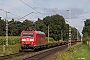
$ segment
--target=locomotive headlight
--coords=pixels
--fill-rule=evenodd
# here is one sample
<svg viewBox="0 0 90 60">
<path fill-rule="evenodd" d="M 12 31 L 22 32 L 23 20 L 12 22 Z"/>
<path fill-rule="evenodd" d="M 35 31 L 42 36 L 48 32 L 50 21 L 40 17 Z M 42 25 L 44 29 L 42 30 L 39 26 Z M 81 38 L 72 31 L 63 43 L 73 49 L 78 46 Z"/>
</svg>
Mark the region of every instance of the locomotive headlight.
<svg viewBox="0 0 90 60">
<path fill-rule="evenodd" d="M 22 39 L 22 41 L 26 41 L 26 39 Z"/>
<path fill-rule="evenodd" d="M 30 41 L 34 41 L 34 39 L 30 39 Z"/>
</svg>

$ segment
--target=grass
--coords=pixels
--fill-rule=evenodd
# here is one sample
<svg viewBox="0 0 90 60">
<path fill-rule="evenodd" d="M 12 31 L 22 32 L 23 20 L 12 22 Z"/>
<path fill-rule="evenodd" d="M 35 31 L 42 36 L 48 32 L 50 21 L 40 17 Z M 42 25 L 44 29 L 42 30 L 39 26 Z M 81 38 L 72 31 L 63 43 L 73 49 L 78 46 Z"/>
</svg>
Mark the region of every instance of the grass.
<svg viewBox="0 0 90 60">
<path fill-rule="evenodd" d="M 0 45 L 0 56 L 11 54 L 18 52 L 19 52 L 20 46 L 20 44 L 16 44 L 14 45 L 8 45 L 8 47 L 3 45 Z"/>
<path fill-rule="evenodd" d="M 87 45 L 83 44 L 76 53 L 76 55 L 74 55 L 74 59 L 76 60 L 77 58 L 78 60 L 81 59 L 90 60 L 90 50 Z"/>
<path fill-rule="evenodd" d="M 61 55 L 60 54 L 56 60 L 90 60 L 90 50 L 87 45 L 83 44 L 79 44 L 81 45 L 77 45 L 69 48 L 66 52 Z"/>
<path fill-rule="evenodd" d="M 18 52 L 20 48 L 20 42 L 19 44 L 20 38 L 19 36 L 9 36 L 8 39 L 8 48 L 6 45 L 6 37 L 4 36 L 0 36 L 0 56 L 1 56 L 14 53 Z"/>
</svg>

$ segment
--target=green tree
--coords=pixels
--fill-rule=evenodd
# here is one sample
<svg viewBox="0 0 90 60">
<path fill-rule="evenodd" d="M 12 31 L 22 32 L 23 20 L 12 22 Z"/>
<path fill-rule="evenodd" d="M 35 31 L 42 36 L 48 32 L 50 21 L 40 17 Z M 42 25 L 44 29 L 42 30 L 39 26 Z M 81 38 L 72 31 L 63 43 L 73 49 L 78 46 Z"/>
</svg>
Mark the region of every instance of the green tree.
<svg viewBox="0 0 90 60">
<path fill-rule="evenodd" d="M 5 34 L 6 30 L 4 29 L 6 29 L 5 24 L 6 26 L 6 22 L 2 19 L 1 18 L 0 16 L 0 36 L 6 35 Z"/>
<path fill-rule="evenodd" d="M 62 18 L 64 17 L 57 14 L 56 15 L 50 16 L 46 16 L 43 20 L 44 23 L 47 27 L 46 26 L 47 30 L 49 25 L 49 30 L 50 30 L 49 34 L 50 32 L 50 37 L 52 37 L 56 40 L 60 40 L 61 38 L 61 31 L 67 30 L 66 26 L 64 25 L 66 25 L 65 20 L 66 19 Z M 48 33 L 46 31 L 46 36 L 48 36 Z M 63 32 L 63 34 L 64 34 L 64 33 Z"/>
<path fill-rule="evenodd" d="M 23 30 L 26 30 L 31 28 L 32 30 L 33 22 L 29 20 L 25 20 L 25 22 L 24 20 L 22 24 Z"/>
<path fill-rule="evenodd" d="M 43 21 L 44 20 L 42 20 L 38 18 L 38 20 L 34 23 L 36 31 L 37 30 L 44 31 L 45 33 L 46 27 L 46 26 Z"/>
<path fill-rule="evenodd" d="M 86 21 L 84 21 L 84 26 L 82 31 L 83 37 L 83 43 L 87 43 L 86 42 L 88 39 L 90 42 L 90 19 L 86 19 Z"/>
<path fill-rule="evenodd" d="M 84 39 L 86 37 L 89 37 L 90 35 L 90 19 L 87 19 L 84 23 L 83 31 L 82 31 Z"/>
</svg>

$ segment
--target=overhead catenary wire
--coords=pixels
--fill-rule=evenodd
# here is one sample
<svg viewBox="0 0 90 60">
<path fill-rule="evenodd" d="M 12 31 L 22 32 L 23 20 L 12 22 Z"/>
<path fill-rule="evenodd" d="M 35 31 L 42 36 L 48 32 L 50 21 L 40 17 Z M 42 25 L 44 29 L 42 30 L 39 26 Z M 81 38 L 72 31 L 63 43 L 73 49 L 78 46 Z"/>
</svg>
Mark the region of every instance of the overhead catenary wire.
<svg viewBox="0 0 90 60">
<path fill-rule="evenodd" d="M 0 4 L 8 7 L 13 8 L 20 11 L 24 11 L 25 13 L 25 11 L 15 7 L 4 4 L 0 2 Z M 20 1 L 22 2 L 26 5 L 28 6 L 37 12 L 42 15 L 43 14 L 39 12 L 34 8 L 27 4 L 21 0 Z M 16 14 L 12 14 L 11 12 L 12 15 L 17 16 Z M 41 5 L 37 3 L 40 7 Z M 46 8 L 45 8 L 42 6 L 45 10 Z M 35 1 L 35 3 L 36 3 L 36 2 Z M 47 10 L 48 10 L 49 9 L 47 9 Z"/>
<path fill-rule="evenodd" d="M 2 3 L 0 3 L 2 5 L 4 5 L 8 7 L 16 9 L 16 10 L 26 12 L 26 11 L 13 7 Z M 9 12 L 9 14 L 19 17 L 22 19 L 22 18 L 26 19 L 26 18 L 19 16 L 13 13 Z M 5 10 L 1 9 L 2 10 L 5 12 Z M 20 20 L 19 18 L 18 20 Z"/>
<path fill-rule="evenodd" d="M 20 0 L 23 4 L 24 2 L 24 4 L 32 9 L 42 15 L 42 14 L 32 7 L 26 3 L 24 1 Z"/>
<path fill-rule="evenodd" d="M 13 7 L 2 3 L 0 3 L 2 5 L 12 8 L 16 9 L 16 10 L 25 12 L 27 12 L 18 8 Z"/>
<path fill-rule="evenodd" d="M 17 10 L 25 12 L 25 11 L 14 7 L 1 3 L 0 3 L 3 7 L 3 5 L 10 7 L 11 8 L 13 8 Z M 21 17 L 21 19 L 24 18 L 25 20 L 25 18 L 17 15 L 10 12 L 8 13 L 18 17 Z M 1 10 L 3 10 L 5 12 L 2 8 Z M 19 18 L 18 20 L 20 20 Z"/>
<path fill-rule="evenodd" d="M 16 10 L 25 12 L 27 12 L 18 8 L 13 7 L 2 3 L 0 3 L 3 7 L 3 4 L 5 6 L 16 9 Z M 26 18 L 19 16 L 13 13 L 9 12 L 9 14 L 19 17 L 18 20 L 23 19 L 22 18 L 26 19 Z M 27 13 L 27 15 L 28 15 L 28 14 Z M 19 18 L 20 18 L 20 19 L 19 19 Z"/>
<path fill-rule="evenodd" d="M 35 12 L 30 12 L 30 13 L 18 19 L 19 20 Z"/>
<path fill-rule="evenodd" d="M 43 16 L 43 14 L 42 13 L 38 11 L 37 10 L 26 3 L 24 1 L 20 0 L 23 3 L 35 11 L 36 11 L 36 13 L 38 13 L 41 14 Z M 7 5 L 0 2 L 0 4 L 11 8 L 13 8 L 20 11 L 24 11 L 25 12 L 24 10 L 21 10 L 21 9 L 12 6 Z M 10 11 L 9 14 L 15 15 L 13 15 L 19 17 L 19 19 L 17 18 L 19 20 L 23 18 L 23 19 L 26 19 L 26 18 L 24 18 L 25 17 L 28 16 L 29 13 L 26 16 L 22 17 L 10 12 Z M 37 3 L 38 5 L 44 8 L 44 11 L 46 9 L 46 10 L 49 10 L 50 9 L 45 8 L 39 4 Z M 52 10 L 54 13 L 56 13 L 55 11 Z M 36 3 L 35 1 L 34 3 Z M 51 11 L 51 10 L 50 10 Z M 35 13 L 35 12 L 34 13 Z"/>
<path fill-rule="evenodd" d="M 15 16 L 20 17 L 22 16 L 19 16 L 8 11 L 7 13 L 8 13 Z M 2 11 L 7 12 L 3 9 L 0 9 Z M 25 19 L 27 18 L 21 17 Z M 19 20 L 20 20 L 20 19 L 19 18 Z"/>
<path fill-rule="evenodd" d="M 0 2 L 1 5 L 4 6 L 5 6 L 16 9 L 16 10 L 25 12 L 27 12 L 23 10 L 15 7 L 4 4 Z M 20 16 L 19 16 L 15 14 L 10 12 L 9 14 L 11 14 L 20 18 Z M 41 13 L 36 10 L 37 11 L 33 13 L 38 13 L 42 15 L 42 13 Z M 33 7 L 30 8 L 35 9 Z M 30 6 L 29 5 L 29 7 L 30 7 Z M 3 8 L 2 7 L 2 9 L 3 9 Z M 21 19 L 22 19 L 23 18 L 21 18 Z M 24 17 L 24 19 L 25 19 L 25 18 Z M 20 19 L 19 18 L 19 20 L 20 20 Z"/>
<path fill-rule="evenodd" d="M 34 1 L 34 3 L 35 3 L 40 6 L 44 9 L 54 12 L 56 14 L 57 14 L 54 10 L 50 10 L 44 7 L 38 3 Z"/>
</svg>

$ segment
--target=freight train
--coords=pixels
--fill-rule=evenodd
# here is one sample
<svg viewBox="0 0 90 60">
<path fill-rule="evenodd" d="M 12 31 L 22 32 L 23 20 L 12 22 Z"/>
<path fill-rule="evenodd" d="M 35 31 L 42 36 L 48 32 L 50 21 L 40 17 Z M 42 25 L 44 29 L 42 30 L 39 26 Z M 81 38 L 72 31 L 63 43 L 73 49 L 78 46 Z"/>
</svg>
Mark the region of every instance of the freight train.
<svg viewBox="0 0 90 60">
<path fill-rule="evenodd" d="M 27 31 L 23 30 L 20 35 L 20 39 L 21 49 L 24 50 L 29 50 L 27 49 L 32 50 L 33 50 L 41 48 L 48 48 L 56 46 L 59 46 L 64 44 L 68 44 L 68 41 L 59 42 L 49 43 L 47 42 L 45 33 L 40 31 L 33 30 L 29 30 Z"/>
</svg>

